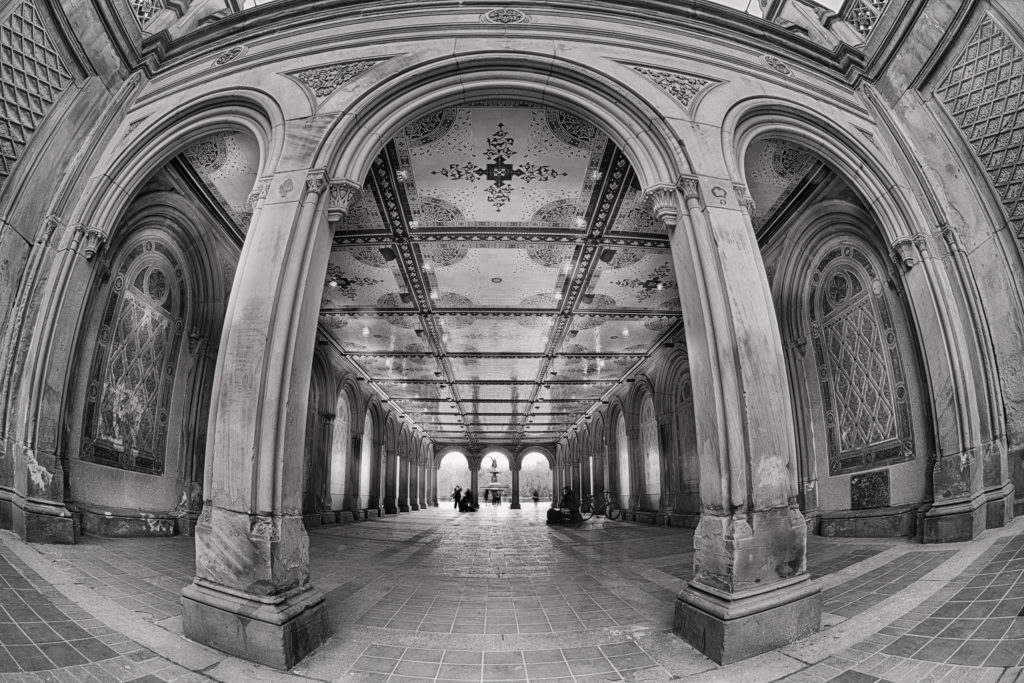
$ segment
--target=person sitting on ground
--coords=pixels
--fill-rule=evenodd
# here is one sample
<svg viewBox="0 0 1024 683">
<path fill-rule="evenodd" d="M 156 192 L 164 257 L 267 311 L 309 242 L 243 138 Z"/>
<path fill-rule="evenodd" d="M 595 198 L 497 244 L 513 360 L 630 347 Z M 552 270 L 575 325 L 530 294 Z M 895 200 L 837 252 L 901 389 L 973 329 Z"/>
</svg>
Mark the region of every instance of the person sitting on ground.
<svg viewBox="0 0 1024 683">
<path fill-rule="evenodd" d="M 458 508 L 460 512 L 473 511 L 472 498 L 470 490 L 466 489 L 464 492 L 461 499 L 458 502 Z"/>
<path fill-rule="evenodd" d="M 575 522 L 582 521 L 582 517 L 580 513 L 580 502 L 578 498 L 569 486 L 563 487 L 563 494 L 558 508 L 553 507 L 547 511 L 547 524 L 566 522 Z"/>
</svg>

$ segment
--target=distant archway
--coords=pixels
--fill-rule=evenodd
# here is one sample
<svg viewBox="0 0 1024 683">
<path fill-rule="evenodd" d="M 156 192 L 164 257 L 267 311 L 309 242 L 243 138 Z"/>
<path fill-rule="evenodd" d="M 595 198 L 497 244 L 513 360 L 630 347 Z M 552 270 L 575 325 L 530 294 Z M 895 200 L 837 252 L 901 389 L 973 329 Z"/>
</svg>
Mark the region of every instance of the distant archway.
<svg viewBox="0 0 1024 683">
<path fill-rule="evenodd" d="M 642 509 L 654 511 L 658 510 L 660 505 L 661 481 L 661 457 L 658 434 L 658 424 L 654 406 L 653 395 L 646 393 L 641 403 L 640 414 L 640 444 L 644 468 L 644 478 L 641 505 Z"/>
<path fill-rule="evenodd" d="M 445 500 L 454 503 L 452 499 L 453 491 L 456 486 L 461 487 L 463 491 L 469 488 L 471 483 L 468 458 L 463 452 L 456 450 L 451 450 L 441 457 L 438 465 L 437 478 L 437 488 L 439 504 Z"/>
<path fill-rule="evenodd" d="M 614 491 L 618 496 L 620 505 L 624 507 L 630 507 L 631 487 L 629 465 L 629 452 L 628 435 L 624 413 L 620 412 L 617 418 L 615 436 L 615 445 L 617 469 L 617 479 L 618 491 Z"/>
<path fill-rule="evenodd" d="M 550 500 L 553 491 L 552 484 L 552 468 L 548 456 L 539 451 L 529 451 L 522 456 L 520 462 L 520 497 L 522 501 L 532 500 L 533 495 L 536 490 L 538 500 Z"/>
<path fill-rule="evenodd" d="M 371 496 L 370 488 L 371 484 L 372 463 L 374 455 L 375 430 L 373 413 L 368 410 L 366 415 L 362 437 L 359 470 L 359 483 L 357 499 L 357 509 L 368 509 Z"/>
</svg>

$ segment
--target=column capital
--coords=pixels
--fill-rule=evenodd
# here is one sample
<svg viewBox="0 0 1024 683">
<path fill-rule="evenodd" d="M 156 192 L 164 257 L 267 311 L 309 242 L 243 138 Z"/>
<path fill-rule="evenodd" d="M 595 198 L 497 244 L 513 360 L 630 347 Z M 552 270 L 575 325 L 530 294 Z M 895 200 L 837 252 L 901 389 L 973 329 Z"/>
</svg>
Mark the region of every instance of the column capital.
<svg viewBox="0 0 1024 683">
<path fill-rule="evenodd" d="M 670 230 L 678 224 L 680 207 L 676 187 L 668 184 L 661 184 L 649 188 L 644 192 L 642 201 L 658 221 L 663 222 Z"/>
<path fill-rule="evenodd" d="M 756 209 L 756 205 L 752 197 L 749 195 L 747 186 L 741 183 L 733 183 L 733 188 L 739 202 L 740 206 L 744 208 L 749 215 L 753 215 Z"/>
<path fill-rule="evenodd" d="M 951 253 L 963 253 L 965 250 L 959 231 L 956 227 L 947 223 L 943 223 L 939 225 L 939 229 Z"/>
<path fill-rule="evenodd" d="M 37 237 L 36 243 L 46 247 L 50 242 L 56 229 L 60 224 L 59 218 L 54 214 L 48 214 L 43 218 L 38 236 Z"/>
<path fill-rule="evenodd" d="M 254 210 L 260 200 L 266 197 L 270 188 L 271 183 L 271 179 L 267 178 L 261 178 L 255 183 L 252 190 L 247 197 L 247 203 L 250 209 Z"/>
<path fill-rule="evenodd" d="M 355 201 L 359 198 L 361 191 L 359 184 L 347 179 L 330 182 L 328 209 L 328 220 L 332 223 L 339 221 L 346 215 Z"/>
<path fill-rule="evenodd" d="M 909 271 L 917 262 L 915 253 L 914 242 L 911 237 L 900 237 L 893 241 L 890 246 L 891 250 L 890 256 L 895 264 L 902 267 L 905 271 Z"/>
<path fill-rule="evenodd" d="M 700 187 L 699 179 L 695 176 L 687 175 L 682 175 L 677 182 L 677 189 L 682 193 L 684 201 L 688 203 L 691 200 L 701 202 Z"/>
<path fill-rule="evenodd" d="M 82 246 L 80 252 L 87 261 L 92 261 L 103 249 L 105 245 L 107 237 L 106 233 L 99 229 L 90 227 L 80 222 L 72 228 L 75 232 L 76 236 L 80 238 Z"/>
<path fill-rule="evenodd" d="M 330 185 L 330 179 L 326 171 L 322 169 L 315 169 L 308 172 L 305 182 L 305 185 L 307 194 L 313 194 L 318 196 L 327 191 Z"/>
</svg>

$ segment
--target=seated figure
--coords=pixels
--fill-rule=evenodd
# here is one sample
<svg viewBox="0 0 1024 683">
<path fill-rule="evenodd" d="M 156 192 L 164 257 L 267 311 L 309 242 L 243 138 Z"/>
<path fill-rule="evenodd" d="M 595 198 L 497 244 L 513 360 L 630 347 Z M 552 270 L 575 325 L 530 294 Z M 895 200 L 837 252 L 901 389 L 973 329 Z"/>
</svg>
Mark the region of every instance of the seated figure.
<svg viewBox="0 0 1024 683">
<path fill-rule="evenodd" d="M 564 486 L 562 493 L 562 498 L 558 508 L 552 508 L 547 511 L 547 524 L 566 522 L 575 522 L 582 521 L 582 517 L 580 513 L 580 501 L 576 495 L 569 486 Z"/>
</svg>

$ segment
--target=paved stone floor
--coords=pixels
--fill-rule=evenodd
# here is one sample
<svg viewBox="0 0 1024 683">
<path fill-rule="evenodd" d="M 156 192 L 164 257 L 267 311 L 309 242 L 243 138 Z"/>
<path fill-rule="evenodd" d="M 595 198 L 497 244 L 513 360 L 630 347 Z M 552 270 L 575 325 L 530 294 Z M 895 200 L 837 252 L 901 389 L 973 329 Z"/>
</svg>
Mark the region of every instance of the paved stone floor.
<svg viewBox="0 0 1024 683">
<path fill-rule="evenodd" d="M 529 504 L 521 511 L 489 507 L 468 515 L 443 508 L 315 529 L 310 532 L 312 578 L 326 597 L 333 638 L 287 674 L 271 671 L 183 639 L 177 591 L 192 579 L 194 554 L 191 539 L 85 539 L 77 546 L 28 546 L 6 531 L 0 534 L 0 681 L 279 681 L 304 679 L 377 682 L 512 681 L 581 682 L 598 681 L 846 681 L 851 682 L 1024 681 L 1024 522 L 990 531 L 972 543 L 924 546 L 900 539 L 809 539 L 808 566 L 823 591 L 823 630 L 800 643 L 727 667 L 718 667 L 670 634 L 674 597 L 692 574 L 692 531 L 596 519 L 577 527 L 548 527 L 543 523 L 544 507 Z"/>
</svg>

